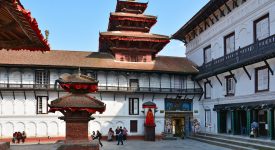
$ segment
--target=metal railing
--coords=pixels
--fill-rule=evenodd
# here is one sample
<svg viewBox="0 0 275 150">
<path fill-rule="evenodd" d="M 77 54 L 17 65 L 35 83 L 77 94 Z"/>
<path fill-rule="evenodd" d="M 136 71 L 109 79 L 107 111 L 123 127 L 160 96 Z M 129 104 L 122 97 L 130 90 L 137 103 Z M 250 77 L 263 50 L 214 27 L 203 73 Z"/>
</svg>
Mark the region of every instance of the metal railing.
<svg viewBox="0 0 275 150">
<path fill-rule="evenodd" d="M 245 47 L 239 49 L 233 52 L 204 64 L 200 67 L 199 66 L 200 73 L 205 73 L 213 71 L 213 70 L 222 69 L 227 66 L 232 66 L 238 64 L 243 64 L 249 62 L 249 61 L 254 62 L 258 59 L 266 57 L 270 57 L 273 56 L 269 54 L 275 54 L 275 35 L 273 35 L 267 38 L 256 42 L 252 44 Z"/>
<path fill-rule="evenodd" d="M 100 92 L 138 92 L 143 93 L 141 92 L 160 93 L 198 93 L 198 94 L 202 93 L 202 89 L 200 88 L 190 88 L 186 89 L 176 88 L 165 88 L 145 87 L 134 87 L 116 86 L 99 86 L 98 88 Z M 56 87 L 56 89 L 54 84 L 16 84 L 8 83 L 10 84 L 4 83 L 0 83 L 0 91 L 7 90 L 5 91 L 12 90 L 50 90 L 54 91 L 55 90 L 60 90 L 58 91 L 64 90 L 59 86 Z"/>
</svg>

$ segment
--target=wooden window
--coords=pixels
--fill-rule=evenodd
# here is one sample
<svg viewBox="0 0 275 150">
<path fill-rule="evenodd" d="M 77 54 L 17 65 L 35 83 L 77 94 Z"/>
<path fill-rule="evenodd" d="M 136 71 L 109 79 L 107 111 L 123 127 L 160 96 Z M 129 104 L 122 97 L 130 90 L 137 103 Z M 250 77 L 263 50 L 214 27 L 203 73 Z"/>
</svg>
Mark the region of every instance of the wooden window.
<svg viewBox="0 0 275 150">
<path fill-rule="evenodd" d="M 270 36 L 270 32 L 269 19 L 269 14 L 267 14 L 260 18 L 255 21 L 254 22 L 254 41 L 261 40 L 266 38 Z"/>
<path fill-rule="evenodd" d="M 36 70 L 35 73 L 35 82 L 36 88 L 47 88 L 49 84 L 50 80 L 50 75 L 49 71 L 45 70 Z"/>
<path fill-rule="evenodd" d="M 38 96 L 36 97 L 37 101 L 37 114 L 47 114 L 48 112 L 48 97 L 46 96 Z"/>
<path fill-rule="evenodd" d="M 265 66 L 257 68 L 256 67 L 255 74 L 255 92 L 269 91 L 269 71 L 267 67 Z"/>
<path fill-rule="evenodd" d="M 137 79 L 129 79 L 130 87 L 131 90 L 138 90 L 139 86 L 139 80 Z"/>
<path fill-rule="evenodd" d="M 129 98 L 129 115 L 139 115 L 139 99 L 137 98 Z"/>
<path fill-rule="evenodd" d="M 204 63 L 207 63 L 211 61 L 212 59 L 211 49 L 211 45 L 210 45 L 205 48 L 204 49 Z"/>
<path fill-rule="evenodd" d="M 207 127 L 211 126 L 211 110 L 210 109 L 206 109 L 205 112 L 205 127 Z"/>
<path fill-rule="evenodd" d="M 96 72 L 91 71 L 87 71 L 86 74 L 86 75 L 95 79 L 97 79 L 97 75 Z"/>
<path fill-rule="evenodd" d="M 130 120 L 130 132 L 133 133 L 137 133 L 138 131 L 138 127 L 137 129 L 138 125 L 138 121 L 136 120 Z"/>
<path fill-rule="evenodd" d="M 227 96 L 231 96 L 235 94 L 235 81 L 232 75 L 228 76 L 226 78 L 226 94 Z"/>
<path fill-rule="evenodd" d="M 224 37 L 224 51 L 225 55 L 231 53 L 235 51 L 235 34 L 234 32 Z"/>
<path fill-rule="evenodd" d="M 204 98 L 207 99 L 211 99 L 211 84 L 210 86 L 211 82 L 205 82 L 204 85 L 205 90 L 204 93 Z"/>
</svg>

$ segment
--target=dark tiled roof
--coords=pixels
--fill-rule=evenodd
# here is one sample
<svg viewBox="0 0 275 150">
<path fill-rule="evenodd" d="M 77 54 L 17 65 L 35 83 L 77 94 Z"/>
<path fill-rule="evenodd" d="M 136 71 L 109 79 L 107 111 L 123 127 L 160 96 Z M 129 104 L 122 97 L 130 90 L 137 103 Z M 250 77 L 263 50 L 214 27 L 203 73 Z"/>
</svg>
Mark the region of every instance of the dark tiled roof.
<svg viewBox="0 0 275 150">
<path fill-rule="evenodd" d="M 155 61 L 147 63 L 143 62 L 136 63 L 132 62 L 123 62 L 115 61 L 112 55 L 106 53 L 92 52 L 74 51 L 70 51 L 52 50 L 44 53 L 40 52 L 20 51 L 12 51 L 0 50 L 0 66 L 6 65 L 21 66 L 29 66 L 33 67 L 34 66 L 44 67 L 67 68 L 79 68 L 77 67 L 86 68 L 96 69 L 117 70 L 128 70 L 139 71 L 160 72 L 183 73 L 199 73 L 195 66 L 195 64 L 190 61 L 186 58 L 180 57 L 174 57 L 160 56 L 156 57 Z"/>
</svg>

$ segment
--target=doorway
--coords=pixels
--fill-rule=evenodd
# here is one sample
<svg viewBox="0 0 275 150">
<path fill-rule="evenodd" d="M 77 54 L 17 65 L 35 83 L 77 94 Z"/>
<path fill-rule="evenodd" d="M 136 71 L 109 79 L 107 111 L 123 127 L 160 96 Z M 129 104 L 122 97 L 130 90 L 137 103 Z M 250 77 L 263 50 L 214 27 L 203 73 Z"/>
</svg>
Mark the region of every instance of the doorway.
<svg viewBox="0 0 275 150">
<path fill-rule="evenodd" d="M 267 128 L 267 111 L 265 110 L 259 110 L 258 113 L 259 130 L 259 136 L 266 136 L 268 135 Z"/>
<path fill-rule="evenodd" d="M 175 137 L 182 137 L 184 133 L 185 124 L 184 123 L 184 118 L 173 118 L 172 120 L 173 130 L 172 128 L 173 134 Z"/>
</svg>

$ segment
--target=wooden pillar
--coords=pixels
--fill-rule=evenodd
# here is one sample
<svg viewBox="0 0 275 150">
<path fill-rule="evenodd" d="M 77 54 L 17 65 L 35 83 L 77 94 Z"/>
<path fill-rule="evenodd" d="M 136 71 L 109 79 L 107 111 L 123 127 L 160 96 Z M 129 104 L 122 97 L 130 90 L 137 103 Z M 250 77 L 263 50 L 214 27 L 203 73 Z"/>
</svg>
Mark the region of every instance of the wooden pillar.
<svg viewBox="0 0 275 150">
<path fill-rule="evenodd" d="M 149 91 L 151 91 L 151 75 L 152 74 L 148 73 L 149 83 Z"/>
<path fill-rule="evenodd" d="M 234 136 L 236 133 L 236 128 L 235 123 L 236 125 L 235 116 L 235 111 L 233 110 L 231 110 L 231 131 Z"/>
<path fill-rule="evenodd" d="M 250 135 L 251 129 L 251 111 L 252 110 L 248 109 L 246 111 L 246 125 L 247 135 Z"/>
<path fill-rule="evenodd" d="M 218 133 L 221 133 L 220 121 L 220 117 L 221 116 L 220 112 L 221 114 L 220 110 L 217 110 L 217 127 Z"/>
<path fill-rule="evenodd" d="M 268 117 L 268 135 L 269 139 L 273 140 L 275 138 L 274 135 L 274 127 L 275 129 L 274 124 L 274 110 L 275 109 L 271 108 L 269 109 L 268 110 L 268 115 L 267 113 Z"/>
</svg>

